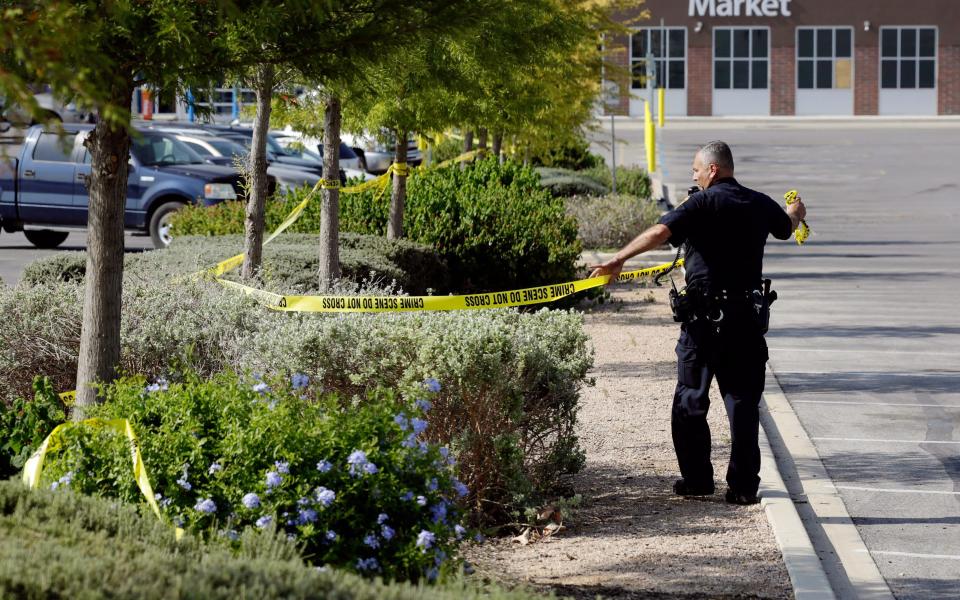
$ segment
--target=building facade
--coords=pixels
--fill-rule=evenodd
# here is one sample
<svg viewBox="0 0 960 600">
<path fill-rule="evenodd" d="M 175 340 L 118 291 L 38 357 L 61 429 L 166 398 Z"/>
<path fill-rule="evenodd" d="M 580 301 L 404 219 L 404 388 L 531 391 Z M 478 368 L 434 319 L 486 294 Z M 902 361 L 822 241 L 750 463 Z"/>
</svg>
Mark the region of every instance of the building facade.
<svg viewBox="0 0 960 600">
<path fill-rule="evenodd" d="M 638 13 L 621 15 L 622 23 L 629 24 L 633 34 L 606 40 L 612 61 L 623 67 L 614 84 L 604 82 L 615 94 L 607 109 L 620 115 L 642 116 L 648 77 L 665 89 L 665 114 L 679 116 L 753 116 L 960 115 L 960 0 L 915 0 L 906 3 L 881 0 L 647 0 L 643 6 L 650 18 L 639 18 Z"/>
</svg>

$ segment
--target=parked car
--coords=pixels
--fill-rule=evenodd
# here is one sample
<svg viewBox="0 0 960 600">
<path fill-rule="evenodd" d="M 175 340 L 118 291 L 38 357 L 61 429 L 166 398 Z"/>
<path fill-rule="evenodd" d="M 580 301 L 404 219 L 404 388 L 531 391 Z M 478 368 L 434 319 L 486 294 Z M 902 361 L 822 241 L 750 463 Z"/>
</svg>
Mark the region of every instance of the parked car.
<svg viewBox="0 0 960 600">
<path fill-rule="evenodd" d="M 395 160 L 396 146 L 396 137 L 394 133 L 389 131 L 384 131 L 377 135 L 367 132 L 363 132 L 359 134 L 345 133 L 341 135 L 342 141 L 351 146 L 359 158 L 361 168 L 368 172 L 378 174 L 384 173 Z M 422 161 L 422 156 L 413 136 L 409 136 L 407 142 L 407 164 L 414 166 L 419 165 Z"/>
<path fill-rule="evenodd" d="M 305 150 L 318 156 L 323 157 L 323 140 L 319 138 L 304 136 L 295 133 L 279 132 L 272 135 L 276 142 L 288 152 L 295 152 L 299 150 Z M 339 159 L 341 168 L 361 170 L 359 157 L 351 147 L 345 143 L 341 141 Z"/>
<path fill-rule="evenodd" d="M 62 244 L 72 230 L 86 228 L 88 217 L 88 179 L 91 171 L 90 154 L 82 143 L 94 126 L 78 124 L 63 124 L 64 136 L 38 125 L 29 128 L 18 157 L 0 165 L 0 227 L 9 232 L 22 230 L 29 241 L 39 248 L 52 248 Z M 166 247 L 171 241 L 170 214 L 187 204 L 210 205 L 243 196 L 240 176 L 232 167 L 210 164 L 171 134 L 141 129 L 132 141 L 125 211 L 125 229 L 151 236 L 155 248 Z M 271 192 L 277 184 L 271 179 Z"/>
<path fill-rule="evenodd" d="M 172 133 L 178 140 L 184 143 L 202 157 L 206 162 L 234 167 L 234 158 L 239 157 L 246 157 L 248 153 L 247 149 L 239 142 L 222 137 L 199 135 L 188 135 L 180 133 Z M 283 194 L 302 186 L 313 186 L 322 178 L 314 172 L 288 167 L 280 163 L 268 163 L 267 173 L 276 179 L 278 191 Z"/>
</svg>

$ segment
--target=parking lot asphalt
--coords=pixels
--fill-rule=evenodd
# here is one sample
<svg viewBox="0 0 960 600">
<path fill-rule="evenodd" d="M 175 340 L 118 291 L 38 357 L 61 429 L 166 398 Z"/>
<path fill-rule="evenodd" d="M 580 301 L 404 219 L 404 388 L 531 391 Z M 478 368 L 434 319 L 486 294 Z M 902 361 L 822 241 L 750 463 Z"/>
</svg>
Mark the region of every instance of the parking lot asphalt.
<svg viewBox="0 0 960 600">
<path fill-rule="evenodd" d="M 955 165 L 960 149 L 960 121 L 798 120 L 758 120 L 748 121 L 669 121 L 660 138 L 667 181 L 686 189 L 694 150 L 711 139 L 723 139 L 732 145 L 738 180 L 779 200 L 788 189 L 798 189 L 808 207 L 808 221 L 815 234 L 805 246 L 770 239 L 764 268 L 779 293 L 768 337 L 772 367 L 785 394 L 814 445 L 876 565 L 896 598 L 960 598 L 960 328 L 957 311 L 960 240 L 960 186 Z M 644 155 L 642 122 L 617 122 L 619 163 L 640 163 Z M 840 580 L 835 587 L 842 597 L 856 590 Z"/>
<path fill-rule="evenodd" d="M 86 251 L 87 235 L 84 231 L 76 231 L 70 233 L 67 239 L 59 248 L 52 250 L 41 250 L 34 247 L 25 237 L 22 232 L 11 233 L 5 232 L 0 233 L 0 280 L 11 286 L 15 285 L 21 278 L 25 267 L 32 261 L 64 251 Z M 128 232 L 124 239 L 126 252 L 140 252 L 154 248 L 149 236 L 136 236 Z"/>
</svg>

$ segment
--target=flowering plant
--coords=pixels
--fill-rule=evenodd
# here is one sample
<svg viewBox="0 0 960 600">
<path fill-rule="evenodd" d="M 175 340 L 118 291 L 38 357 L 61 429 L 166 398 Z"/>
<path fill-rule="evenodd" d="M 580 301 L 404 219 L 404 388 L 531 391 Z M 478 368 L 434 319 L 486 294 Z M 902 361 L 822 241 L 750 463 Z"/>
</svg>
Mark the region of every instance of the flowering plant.
<svg viewBox="0 0 960 600">
<path fill-rule="evenodd" d="M 252 380 L 225 372 L 210 379 L 187 373 L 158 384 L 139 377 L 124 378 L 104 388 L 105 403 L 93 409 L 91 416 L 129 419 L 139 438 L 143 458 L 160 506 L 171 522 L 194 531 L 237 539 L 243 527 L 280 531 L 301 543 L 306 557 L 315 564 L 336 566 L 397 579 L 436 579 L 444 568 L 450 568 L 458 542 L 466 536 L 457 500 L 469 492 L 454 476 L 454 461 L 449 451 L 422 440 L 429 423 L 430 396 L 440 389 L 435 379 L 417 387 L 409 402 L 390 390 L 371 391 L 371 397 L 353 406 L 332 395 L 318 396 L 302 374 L 290 380 Z M 75 426 L 67 430 L 61 450 L 48 455 L 44 485 L 116 497 L 131 502 L 143 501 L 130 473 L 129 455 L 123 439 L 101 430 Z"/>
</svg>

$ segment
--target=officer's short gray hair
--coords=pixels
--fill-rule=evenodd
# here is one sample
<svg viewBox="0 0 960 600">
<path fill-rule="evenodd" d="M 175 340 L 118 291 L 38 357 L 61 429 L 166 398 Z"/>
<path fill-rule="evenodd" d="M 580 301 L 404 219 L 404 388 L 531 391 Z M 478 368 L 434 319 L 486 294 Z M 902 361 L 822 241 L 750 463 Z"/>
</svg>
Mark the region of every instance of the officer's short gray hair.
<svg viewBox="0 0 960 600">
<path fill-rule="evenodd" d="M 708 165 L 715 164 L 721 169 L 734 170 L 734 163 L 732 153 L 730 148 L 724 141 L 711 141 L 700 148 L 699 152 L 704 163 Z"/>
</svg>

